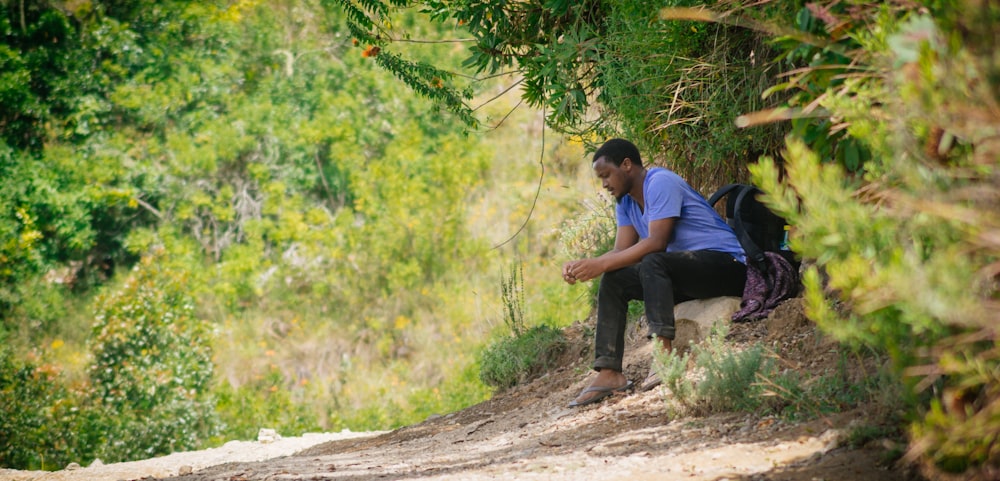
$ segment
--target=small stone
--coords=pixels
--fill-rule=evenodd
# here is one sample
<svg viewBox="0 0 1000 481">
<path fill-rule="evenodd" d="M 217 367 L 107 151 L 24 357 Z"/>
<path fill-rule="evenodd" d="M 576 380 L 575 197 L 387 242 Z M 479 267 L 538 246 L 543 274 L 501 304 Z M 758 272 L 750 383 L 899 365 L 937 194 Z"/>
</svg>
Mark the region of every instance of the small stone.
<svg viewBox="0 0 1000 481">
<path fill-rule="evenodd" d="M 193 473 L 193 467 L 189 465 L 184 465 L 180 467 L 178 471 L 178 475 L 183 476 L 188 475 Z"/>
<path fill-rule="evenodd" d="M 265 444 L 271 443 L 281 439 L 281 436 L 274 429 L 260 428 L 258 435 L 258 442 Z"/>
<path fill-rule="evenodd" d="M 65 470 L 74 470 L 81 469 L 81 465 L 75 462 L 70 462 L 65 468 Z"/>
<path fill-rule="evenodd" d="M 88 466 L 90 467 L 94 467 L 103 466 L 104 464 L 102 460 L 98 458 L 97 458 L 93 460 L 93 462 Z"/>
</svg>

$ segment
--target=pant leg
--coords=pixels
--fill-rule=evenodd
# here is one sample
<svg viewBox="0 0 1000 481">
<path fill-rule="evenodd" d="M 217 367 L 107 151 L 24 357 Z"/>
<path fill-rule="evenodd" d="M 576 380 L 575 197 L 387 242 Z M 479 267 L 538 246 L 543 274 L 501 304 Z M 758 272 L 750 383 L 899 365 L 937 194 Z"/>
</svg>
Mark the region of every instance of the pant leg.
<svg viewBox="0 0 1000 481">
<path fill-rule="evenodd" d="M 638 264 L 606 273 L 601 277 L 598 293 L 597 319 L 595 337 L 595 360 L 593 366 L 594 370 L 607 369 L 622 371 L 622 362 L 624 354 L 624 340 L 626 328 L 628 304 L 630 300 L 642 299 L 643 291 L 640 279 Z"/>
<path fill-rule="evenodd" d="M 722 296 L 742 296 L 746 277 L 746 266 L 728 254 L 716 251 L 703 250 L 699 251 L 665 252 L 653 253 L 645 256 L 639 265 L 640 276 L 650 337 L 661 336 L 670 339 L 675 339 L 674 310 L 675 303 L 693 299 L 701 299 Z"/>
</svg>

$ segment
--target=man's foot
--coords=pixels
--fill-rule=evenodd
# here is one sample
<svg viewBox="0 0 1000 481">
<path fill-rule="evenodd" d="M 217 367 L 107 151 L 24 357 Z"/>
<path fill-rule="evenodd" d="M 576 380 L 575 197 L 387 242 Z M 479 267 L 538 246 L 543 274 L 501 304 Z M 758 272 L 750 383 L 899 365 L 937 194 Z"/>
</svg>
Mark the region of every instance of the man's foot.
<svg viewBox="0 0 1000 481">
<path fill-rule="evenodd" d="M 593 403 L 612 395 L 616 392 L 620 392 L 628 390 L 633 387 L 633 383 L 630 381 L 619 371 L 604 368 L 598 370 L 597 376 L 591 381 L 590 385 L 581 392 L 567 407 L 577 407 Z"/>
<path fill-rule="evenodd" d="M 582 391 L 579 396 L 567 405 L 567 407 L 577 407 L 595 403 L 618 392 L 628 391 L 634 387 L 632 381 L 626 381 L 625 384 L 619 387 L 601 386 L 590 386 Z"/>
<path fill-rule="evenodd" d="M 651 366 L 649 373 L 638 389 L 643 392 L 651 390 L 662 384 L 662 381 L 656 372 L 654 367 Z M 662 336 L 656 336 L 654 340 L 654 349 L 658 349 L 662 352 L 672 352 L 672 340 Z"/>
</svg>

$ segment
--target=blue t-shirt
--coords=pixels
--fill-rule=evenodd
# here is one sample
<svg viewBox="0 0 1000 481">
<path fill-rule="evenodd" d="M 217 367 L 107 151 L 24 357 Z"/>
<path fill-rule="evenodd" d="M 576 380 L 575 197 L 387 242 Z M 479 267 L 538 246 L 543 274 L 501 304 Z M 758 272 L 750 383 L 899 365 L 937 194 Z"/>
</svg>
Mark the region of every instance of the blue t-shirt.
<svg viewBox="0 0 1000 481">
<path fill-rule="evenodd" d="M 666 248 L 667 252 L 703 250 L 714 250 L 728 253 L 741 262 L 746 263 L 745 253 L 732 229 L 701 195 L 677 174 L 664 168 L 654 167 L 647 170 L 643 185 L 643 194 L 645 202 L 645 213 L 630 195 L 625 195 L 617 205 L 616 212 L 618 226 L 633 226 L 641 239 L 649 236 L 649 221 L 676 217 L 671 238 Z"/>
</svg>

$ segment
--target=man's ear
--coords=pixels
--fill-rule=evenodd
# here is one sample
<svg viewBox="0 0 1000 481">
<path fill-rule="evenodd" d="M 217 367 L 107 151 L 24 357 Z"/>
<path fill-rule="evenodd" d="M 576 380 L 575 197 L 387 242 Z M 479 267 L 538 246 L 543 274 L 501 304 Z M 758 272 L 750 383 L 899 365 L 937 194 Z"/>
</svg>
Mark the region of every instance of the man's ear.
<svg viewBox="0 0 1000 481">
<path fill-rule="evenodd" d="M 627 157 L 623 159 L 621 166 L 622 169 L 628 172 L 630 172 L 633 165 L 633 164 L 630 158 Z"/>
</svg>

